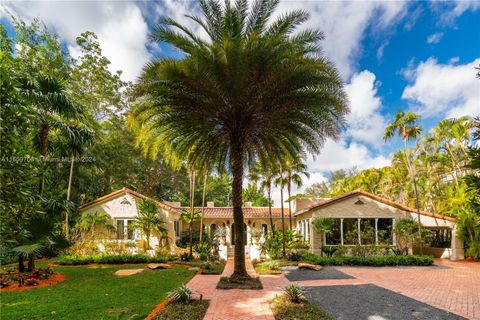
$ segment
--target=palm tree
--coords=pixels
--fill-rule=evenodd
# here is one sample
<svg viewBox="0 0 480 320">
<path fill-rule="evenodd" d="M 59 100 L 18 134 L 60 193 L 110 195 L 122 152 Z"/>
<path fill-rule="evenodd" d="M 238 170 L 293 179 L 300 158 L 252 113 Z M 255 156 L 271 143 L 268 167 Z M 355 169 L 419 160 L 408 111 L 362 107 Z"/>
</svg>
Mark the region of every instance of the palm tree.
<svg viewBox="0 0 480 320">
<path fill-rule="evenodd" d="M 274 182 L 275 186 L 280 186 L 280 196 L 281 210 L 282 232 L 282 252 L 284 258 L 286 255 L 286 247 L 285 226 L 284 207 L 283 192 L 284 186 L 286 182 L 286 180 L 283 160 L 281 163 L 280 161 L 279 171 L 277 172 L 277 176 Z"/>
<path fill-rule="evenodd" d="M 191 211 L 184 210 L 183 212 L 182 210 L 180 217 L 183 221 L 189 225 L 189 236 L 190 242 L 189 246 L 190 250 L 190 257 L 194 256 L 193 255 L 193 223 L 201 218 L 201 213 L 197 210 L 189 210 Z"/>
<path fill-rule="evenodd" d="M 399 111 L 395 116 L 395 118 L 393 122 L 389 124 L 385 130 L 384 139 L 386 141 L 392 138 L 396 134 L 402 138 L 408 171 L 414 187 L 415 199 L 416 199 L 415 204 L 417 212 L 417 216 L 419 225 L 419 240 L 420 250 L 422 253 L 422 233 L 420 219 L 419 197 L 416 178 L 415 168 L 413 164 L 413 160 L 410 160 L 409 150 L 407 147 L 407 141 L 414 140 L 421 134 L 422 130 L 421 126 L 418 123 L 420 119 L 420 116 L 411 112 L 404 113 L 406 112 Z"/>
<path fill-rule="evenodd" d="M 315 228 L 315 230 L 319 233 L 321 240 L 321 247 L 322 249 L 324 245 L 323 240 L 325 234 L 331 232 L 333 227 L 334 220 L 332 218 L 318 217 L 313 220 L 312 223 Z"/>
<path fill-rule="evenodd" d="M 256 0 L 250 9 L 247 0 L 239 0 L 232 4 L 229 0 L 222 4 L 214 0 L 200 0 L 203 17 L 187 16 L 206 32 L 208 40 L 203 40 L 187 27 L 169 18 L 164 19 L 151 35 L 152 41 L 165 41 L 185 54 L 182 59 L 164 58 L 146 64 L 135 91 L 138 102 L 132 115 L 139 124 L 140 131 L 139 136 L 147 138 L 143 144 L 173 149 L 176 155 L 201 168 L 208 167 L 208 163 L 214 163 L 219 171 L 229 170 L 232 175 L 233 208 L 236 239 L 233 279 L 241 279 L 248 276 L 245 266 L 245 252 L 243 240 L 242 184 L 245 164 L 260 159 L 278 163 L 285 156 L 298 154 L 305 148 L 314 153 L 318 153 L 326 137 L 337 137 L 343 125 L 348 108 L 342 80 L 334 66 L 320 54 L 319 43 L 324 37 L 320 31 L 308 29 L 294 33 L 296 27 L 308 20 L 308 14 L 301 9 L 284 14 L 274 20 L 272 16 L 279 0 Z"/>
<path fill-rule="evenodd" d="M 115 226 L 113 224 L 112 219 L 109 215 L 104 212 L 97 212 L 93 213 L 86 213 L 82 214 L 77 224 L 77 228 L 84 233 L 90 233 L 91 238 L 94 239 L 95 237 L 95 231 L 97 227 L 102 226 L 111 231 L 115 230 Z"/>
<path fill-rule="evenodd" d="M 49 137 L 51 129 L 58 129 L 69 134 L 68 130 L 72 128 L 66 124 L 66 120 L 73 120 L 83 113 L 82 108 L 71 101 L 67 96 L 65 86 L 57 79 L 53 77 L 41 75 L 37 75 L 31 80 L 27 80 L 22 86 L 21 92 L 31 104 L 31 110 L 34 115 L 38 131 L 38 143 L 39 151 L 44 168 L 43 167 L 40 174 L 39 189 L 39 194 L 42 195 L 45 188 L 45 183 L 44 172 L 47 159 L 50 137 Z"/>
<path fill-rule="evenodd" d="M 303 162 L 301 157 L 299 156 L 287 160 L 285 163 L 285 167 L 287 184 L 288 200 L 290 229 L 293 230 L 292 219 L 291 196 L 291 189 L 292 181 L 298 187 L 296 188 L 303 186 L 302 175 L 308 178 L 310 175 L 307 170 L 307 165 Z"/>
<path fill-rule="evenodd" d="M 253 167 L 249 169 L 248 178 L 251 181 L 255 183 L 259 182 L 262 189 L 266 189 L 267 193 L 269 211 L 270 225 L 270 229 L 272 233 L 272 237 L 275 238 L 273 221 L 272 212 L 272 203 L 271 190 L 274 177 L 276 174 L 274 170 L 272 165 L 265 162 L 257 162 Z"/>
<path fill-rule="evenodd" d="M 130 230 L 140 230 L 141 234 L 145 236 L 147 244 L 145 249 L 150 249 L 150 238 L 152 233 L 155 232 L 159 234 L 164 234 L 168 231 L 164 226 L 164 222 L 160 216 L 158 207 L 154 200 L 147 199 L 142 199 L 138 204 L 138 215 L 129 225 Z"/>
</svg>

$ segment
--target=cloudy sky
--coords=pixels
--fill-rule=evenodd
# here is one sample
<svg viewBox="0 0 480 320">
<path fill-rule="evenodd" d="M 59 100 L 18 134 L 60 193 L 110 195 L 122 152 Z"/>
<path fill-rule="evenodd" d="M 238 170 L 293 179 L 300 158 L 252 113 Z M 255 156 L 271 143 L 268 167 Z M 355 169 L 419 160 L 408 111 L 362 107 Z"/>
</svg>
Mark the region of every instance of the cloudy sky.
<svg viewBox="0 0 480 320">
<path fill-rule="evenodd" d="M 320 155 L 307 159 L 311 176 L 306 185 L 325 179 L 329 171 L 356 166 L 357 168 L 380 167 L 388 165 L 390 156 L 400 145 L 398 140 L 384 144 L 381 138 L 386 125 L 397 110 L 410 110 L 421 114 L 423 127 L 427 130 L 444 118 L 480 114 L 480 81 L 476 80 L 474 66 L 480 65 L 480 1 L 447 1 L 353 1 L 349 2 L 333 1 L 282 1 L 277 13 L 296 8 L 302 8 L 310 12 L 311 17 L 305 26 L 318 28 L 326 33 L 326 39 L 323 43 L 323 51 L 336 65 L 345 80 L 346 90 L 350 100 L 351 112 L 348 118 L 348 126 L 339 141 L 328 141 Z M 145 63 L 153 57 L 170 56 L 181 57 L 180 53 L 163 44 L 147 44 L 147 33 L 158 21 L 161 16 L 169 16 L 186 23 L 199 32 L 198 27 L 187 20 L 183 15 L 198 12 L 198 5 L 193 1 L 177 1 L 170 0 L 161 2 L 103 1 L 54 1 L 16 2 L 0 1 L 0 20 L 11 31 L 6 10 L 28 21 L 37 16 L 64 39 L 66 48 L 75 56 L 74 39 L 82 32 L 87 30 L 95 32 L 98 36 L 105 55 L 111 60 L 113 70 L 123 70 L 123 79 L 134 81 Z M 275 193 L 275 204 L 279 205 L 279 194 Z"/>
</svg>

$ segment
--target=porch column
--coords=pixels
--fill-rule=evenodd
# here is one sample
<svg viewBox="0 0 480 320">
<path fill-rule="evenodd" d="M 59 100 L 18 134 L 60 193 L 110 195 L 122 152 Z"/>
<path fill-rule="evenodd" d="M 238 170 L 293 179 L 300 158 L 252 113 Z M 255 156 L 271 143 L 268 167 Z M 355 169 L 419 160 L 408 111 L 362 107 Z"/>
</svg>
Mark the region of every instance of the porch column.
<svg viewBox="0 0 480 320">
<path fill-rule="evenodd" d="M 250 225 L 247 224 L 246 233 L 247 231 L 247 243 L 245 243 L 245 246 L 249 246 L 251 241 L 251 236 L 250 232 L 251 228 Z"/>
<path fill-rule="evenodd" d="M 451 241 L 451 255 L 450 260 L 454 261 L 458 260 L 462 260 L 465 258 L 464 253 L 464 244 L 462 240 L 458 237 L 457 230 L 456 226 L 454 226 L 452 230 Z"/>
<path fill-rule="evenodd" d="M 226 224 L 226 244 L 228 245 L 232 245 L 231 242 L 231 228 L 230 224 Z"/>
</svg>

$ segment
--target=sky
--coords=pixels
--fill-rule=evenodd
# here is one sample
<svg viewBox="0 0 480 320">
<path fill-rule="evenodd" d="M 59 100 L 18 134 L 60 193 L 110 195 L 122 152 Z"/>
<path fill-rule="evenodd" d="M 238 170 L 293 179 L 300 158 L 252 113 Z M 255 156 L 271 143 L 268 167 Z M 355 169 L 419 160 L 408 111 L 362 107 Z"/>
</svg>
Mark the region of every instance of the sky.
<svg viewBox="0 0 480 320">
<path fill-rule="evenodd" d="M 277 10 L 276 15 L 289 10 L 300 8 L 310 12 L 310 18 L 303 27 L 317 28 L 325 32 L 326 38 L 322 43 L 323 52 L 336 66 L 345 82 L 345 90 L 349 98 L 351 112 L 347 118 L 347 126 L 338 141 L 328 140 L 319 155 L 309 155 L 307 161 L 311 178 L 304 179 L 304 187 L 292 189 L 295 194 L 313 183 L 325 181 L 330 171 L 340 169 L 382 167 L 390 164 L 389 158 L 401 145 L 399 139 L 384 143 L 382 138 L 385 127 L 399 110 L 416 112 L 421 115 L 421 124 L 426 132 L 442 119 L 467 115 L 480 115 L 480 81 L 475 78 L 475 66 L 480 65 L 480 1 L 282 1 Z M 205 36 L 197 26 L 186 18 L 184 14 L 199 14 L 198 4 L 194 1 L 148 1 L 141 2 L 127 1 L 20 1 L 16 2 L 0 1 L 0 21 L 11 31 L 7 11 L 28 21 L 36 17 L 40 19 L 53 31 L 58 33 L 73 56 L 79 55 L 75 44 L 75 37 L 87 30 L 97 33 L 105 56 L 112 62 L 112 71 L 122 70 L 124 80 L 135 81 L 145 63 L 151 59 L 164 56 L 182 57 L 181 53 L 165 44 L 148 43 L 148 34 L 162 16 L 168 16 L 186 24 L 201 35 Z M 276 190 L 274 197 L 275 206 L 279 206 L 280 193 Z"/>
</svg>

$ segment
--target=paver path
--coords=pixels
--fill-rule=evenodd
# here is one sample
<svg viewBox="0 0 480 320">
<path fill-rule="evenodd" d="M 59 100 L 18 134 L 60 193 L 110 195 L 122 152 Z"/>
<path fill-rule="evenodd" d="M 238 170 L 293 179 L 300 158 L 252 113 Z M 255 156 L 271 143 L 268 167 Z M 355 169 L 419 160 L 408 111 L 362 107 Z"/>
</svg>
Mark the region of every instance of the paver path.
<svg viewBox="0 0 480 320">
<path fill-rule="evenodd" d="M 428 304 L 435 307 L 449 311 L 469 319 L 480 320 L 480 264 L 468 262 L 453 262 L 446 260 L 436 259 L 434 267 L 378 267 L 374 268 L 366 267 L 339 267 L 338 270 L 354 277 L 354 279 L 345 279 L 313 280 L 297 281 L 296 283 L 303 286 L 324 286 L 347 285 L 358 285 L 373 284 Z"/>
<path fill-rule="evenodd" d="M 230 276 L 233 272 L 233 259 L 229 258 L 222 275 L 197 275 L 186 285 L 202 294 L 204 298 L 210 300 L 210 305 L 204 319 L 209 320 L 217 319 L 228 320 L 232 319 L 239 320 L 272 320 L 274 319 L 269 302 L 273 297 L 281 291 L 281 287 L 286 285 L 290 282 L 282 275 L 271 275 L 259 276 L 263 286 L 263 290 L 244 290 L 238 289 L 226 290 L 216 289 L 217 281 L 223 276 Z M 248 273 L 252 276 L 258 276 L 255 271 L 251 262 L 247 258 L 246 263 Z"/>
</svg>

